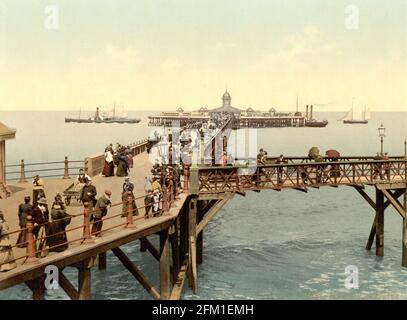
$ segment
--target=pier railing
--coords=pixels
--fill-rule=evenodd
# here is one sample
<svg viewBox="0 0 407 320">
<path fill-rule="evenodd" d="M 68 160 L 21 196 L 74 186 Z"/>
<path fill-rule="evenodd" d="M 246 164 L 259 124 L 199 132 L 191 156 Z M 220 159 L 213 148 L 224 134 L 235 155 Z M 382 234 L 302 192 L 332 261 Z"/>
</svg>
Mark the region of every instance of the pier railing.
<svg viewBox="0 0 407 320">
<path fill-rule="evenodd" d="M 356 161 L 346 157 L 344 161 L 335 161 L 319 162 L 272 164 L 263 165 L 195 167 L 191 167 L 190 174 L 190 189 L 192 194 L 212 194 L 224 192 L 242 192 L 246 190 L 256 190 L 269 189 L 280 190 L 286 188 L 305 190 L 310 187 L 349 185 L 371 185 L 379 183 L 407 183 L 407 159 L 402 157 L 393 157 L 400 160 L 370 160 Z"/>
<path fill-rule="evenodd" d="M 71 174 L 76 173 L 77 175 L 78 169 L 83 168 L 84 160 L 68 160 L 68 156 L 62 161 L 43 162 L 31 163 L 27 163 L 23 160 L 21 160 L 20 164 L 6 165 L 6 177 L 7 181 L 18 181 L 19 183 L 23 183 L 34 178 L 38 174 L 43 178 L 60 178 L 69 179 Z"/>
<path fill-rule="evenodd" d="M 28 163 L 23 160 L 21 160 L 19 164 L 6 165 L 6 181 L 16 181 L 20 183 L 23 183 L 34 178 L 37 174 L 41 176 L 41 178 L 59 178 L 68 179 L 73 175 L 77 175 L 79 169 L 85 169 L 85 170 L 89 176 L 94 176 L 99 174 L 102 172 L 105 160 L 103 153 L 87 157 L 83 160 L 69 160 L 66 155 L 63 161 L 54 161 L 44 162 Z M 128 145 L 128 146 L 133 157 L 146 151 L 148 143 L 147 138 Z"/>
<path fill-rule="evenodd" d="M 26 225 L 19 229 L 8 231 L 2 234 L 3 238 L 23 232 L 26 233 L 25 241 L 11 245 L 11 251 L 20 248 L 25 248 L 25 253 L 10 260 L 3 261 L 4 264 L 16 262 L 21 260 L 23 264 L 36 264 L 40 262 L 41 258 L 46 256 L 48 252 L 60 247 L 66 247 L 72 244 L 80 245 L 95 244 L 94 236 L 98 236 L 103 237 L 105 232 L 121 228 L 134 229 L 140 220 L 145 220 L 147 212 L 153 218 L 158 216 L 167 215 L 177 199 L 180 191 L 175 184 L 170 181 L 174 181 L 172 175 L 162 177 L 161 184 L 162 188 L 159 201 L 154 204 L 149 202 L 146 206 L 144 201 L 146 194 L 136 197 L 129 191 L 123 201 L 110 205 L 109 210 L 116 207 L 123 206 L 127 207 L 121 208 L 118 213 L 110 213 L 99 220 L 95 218 L 95 214 L 101 213 L 101 209 L 93 209 L 88 202 L 83 203 L 83 210 L 75 214 L 69 215 L 53 221 L 71 220 L 68 223 L 76 226 L 54 233 L 48 232 L 48 226 L 53 222 L 46 222 L 42 224 L 34 224 L 33 218 L 30 212 L 26 218 Z M 47 245 L 40 247 L 40 243 L 50 241 L 50 238 L 54 238 L 66 233 L 66 240 L 58 243 L 52 246 Z M 107 221 L 118 218 L 117 223 L 104 228 L 93 230 L 98 223 Z M 44 236 L 35 236 L 34 231 L 34 225 L 37 230 L 44 226 L 45 231 Z M 139 201 L 143 201 L 142 205 L 136 205 Z M 153 206 L 157 206 L 157 210 L 153 210 Z M 78 222 L 73 224 L 73 220 Z M 140 210 L 144 211 L 143 215 Z M 79 230 L 83 230 L 81 234 Z"/>
</svg>

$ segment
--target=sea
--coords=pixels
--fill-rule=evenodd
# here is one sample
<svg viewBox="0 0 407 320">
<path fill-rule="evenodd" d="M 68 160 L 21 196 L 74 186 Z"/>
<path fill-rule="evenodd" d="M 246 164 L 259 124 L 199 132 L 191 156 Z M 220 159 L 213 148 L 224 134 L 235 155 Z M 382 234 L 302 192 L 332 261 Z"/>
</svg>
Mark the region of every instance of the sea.
<svg viewBox="0 0 407 320">
<path fill-rule="evenodd" d="M 203 264 L 198 266 L 198 292 L 194 295 L 186 284 L 181 299 L 296 299 L 407 299 L 407 268 L 401 267 L 402 221 L 398 213 L 390 206 L 385 213 L 385 255 L 381 258 L 375 256 L 374 244 L 371 252 L 365 249 L 375 213 L 362 197 L 351 187 L 311 189 L 306 194 L 293 190 L 277 191 L 248 192 L 245 197 L 237 195 L 220 210 L 204 231 L 204 243 Z M 63 160 L 65 155 L 74 160 L 81 160 L 90 155 L 102 152 L 108 143 L 128 144 L 145 138 L 153 132 L 154 128 L 148 126 L 147 117 L 155 112 L 128 112 L 128 116 L 142 118 L 140 124 L 69 124 L 64 122 L 64 117 L 77 117 L 78 111 L 0 111 L 0 121 L 17 130 L 16 140 L 7 141 L 7 164 L 16 164 L 23 158 L 27 163 Z M 320 119 L 326 119 L 330 122 L 326 128 L 276 128 L 258 129 L 256 133 L 257 149 L 262 148 L 268 151 L 268 156 L 306 156 L 311 147 L 316 146 L 323 152 L 329 149 L 338 150 L 343 156 L 374 155 L 380 150 L 378 128 L 382 123 L 386 128 L 383 150 L 391 155 L 404 155 L 404 142 L 407 136 L 407 113 L 373 113 L 368 124 L 346 125 L 338 121 L 345 113 L 326 112 L 315 114 Z M 92 270 L 92 299 L 151 299 L 150 295 L 141 287 L 112 254 L 107 254 L 107 271 Z M 138 241 L 122 247 L 156 288 L 159 288 L 158 263 L 150 254 L 140 252 Z M 0 299 L 31 299 L 31 292 L 23 285 L 0 291 Z M 46 299 L 69 299 L 62 289 L 47 290 Z M 71 267 L 63 271 L 73 283 L 77 283 L 77 271 Z M 366 187 L 367 193 L 373 196 L 373 188 Z M 82 117 L 91 116 L 91 113 L 82 112 Z M 157 244 L 158 239 L 152 238 L 153 243 Z"/>
</svg>

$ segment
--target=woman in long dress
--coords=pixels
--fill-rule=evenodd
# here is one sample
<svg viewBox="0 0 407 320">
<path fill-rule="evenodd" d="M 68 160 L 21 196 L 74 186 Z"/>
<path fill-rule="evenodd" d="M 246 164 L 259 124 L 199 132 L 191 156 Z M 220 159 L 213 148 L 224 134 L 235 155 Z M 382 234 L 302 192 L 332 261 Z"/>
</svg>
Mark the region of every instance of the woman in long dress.
<svg viewBox="0 0 407 320">
<path fill-rule="evenodd" d="M 105 162 L 102 174 L 103 175 L 106 177 L 109 177 L 114 175 L 114 168 L 113 155 L 110 149 L 106 147 L 105 152 Z"/>
<path fill-rule="evenodd" d="M 0 210 L 0 271 L 8 271 L 12 269 L 16 268 L 16 262 L 15 262 L 11 244 L 8 233 L 9 229 L 9 227 L 6 221 L 2 212 Z"/>
<path fill-rule="evenodd" d="M 50 252 L 61 252 L 67 249 L 69 245 L 67 242 L 67 237 L 65 229 L 67 225 L 69 225 L 71 221 L 71 216 L 67 214 L 63 208 L 59 204 L 55 204 L 51 210 L 51 214 L 52 222 L 48 223 L 46 232 L 49 237 L 47 240 L 48 247 Z"/>
</svg>

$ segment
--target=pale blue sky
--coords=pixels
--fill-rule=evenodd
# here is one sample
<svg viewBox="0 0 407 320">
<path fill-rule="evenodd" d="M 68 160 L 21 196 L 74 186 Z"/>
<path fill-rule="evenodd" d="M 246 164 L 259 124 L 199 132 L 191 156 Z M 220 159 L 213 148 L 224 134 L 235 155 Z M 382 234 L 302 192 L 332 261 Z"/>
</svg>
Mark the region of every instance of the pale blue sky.
<svg viewBox="0 0 407 320">
<path fill-rule="evenodd" d="M 72 109 L 110 104 L 115 101 L 134 109 L 173 109 L 180 105 L 193 109 L 203 105 L 218 106 L 226 84 L 231 93 L 234 105 L 264 109 L 273 106 L 285 109 L 294 107 L 296 92 L 302 103 L 333 102 L 329 110 L 342 110 L 347 109 L 353 95 L 356 102 L 369 105 L 373 110 L 407 110 L 407 0 L 380 1 L 376 0 L 352 1 L 293 0 L 277 1 L 241 0 L 207 1 L 99 0 L 55 0 L 51 1 L 3 0 L 0 4 L 0 107 L 22 109 Z M 360 29 L 351 31 L 344 28 L 345 7 L 351 3 L 359 8 Z M 45 7 L 50 4 L 58 6 L 60 25 L 58 30 L 44 29 Z"/>
</svg>

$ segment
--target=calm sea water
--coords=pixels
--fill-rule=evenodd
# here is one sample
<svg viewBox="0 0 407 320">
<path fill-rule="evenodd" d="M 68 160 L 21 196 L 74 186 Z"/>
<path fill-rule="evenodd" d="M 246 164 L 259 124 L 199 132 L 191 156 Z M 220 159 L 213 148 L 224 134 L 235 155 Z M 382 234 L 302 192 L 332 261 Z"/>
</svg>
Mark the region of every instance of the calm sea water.
<svg viewBox="0 0 407 320">
<path fill-rule="evenodd" d="M 209 224 L 204 233 L 204 263 L 198 267 L 199 281 L 198 295 L 194 295 L 187 287 L 182 295 L 186 299 L 407 299 L 407 269 L 401 268 L 401 240 L 402 226 L 400 217 L 390 206 L 385 215 L 385 258 L 376 258 L 374 248 L 370 253 L 364 249 L 370 230 L 374 215 L 369 205 L 350 187 L 313 189 L 306 193 L 289 190 L 280 192 L 266 191 L 259 193 L 247 193 L 246 197 L 237 196 L 222 209 Z M 62 119 L 66 116 L 75 116 L 77 112 L 0 112 L 0 121 L 18 129 L 17 139 L 7 142 L 8 163 L 14 163 L 24 158 L 27 162 L 60 160 L 67 154 L 71 159 L 82 159 L 87 155 L 100 152 L 108 142 L 128 143 L 145 137 L 152 129 L 146 125 L 147 112 L 129 112 L 129 116 L 136 116 L 144 119 L 139 125 L 102 125 L 86 126 L 75 124 L 65 124 Z M 318 146 L 322 151 L 333 148 L 338 150 L 344 155 L 373 155 L 380 149 L 377 128 L 382 122 L 386 127 L 385 150 L 392 155 L 404 155 L 404 140 L 407 135 L 407 113 L 374 113 L 368 125 L 344 125 L 336 120 L 344 114 L 336 113 L 320 113 L 317 117 L 329 120 L 327 128 L 276 128 L 258 130 L 257 145 L 266 149 L 270 155 L 306 155 L 311 146 Z M 150 299 L 150 297 L 117 260 L 113 255 L 109 253 L 107 271 L 93 270 L 92 294 L 94 299 Z M 158 286 L 158 264 L 148 253 L 140 253 L 138 242 L 125 245 L 124 249 L 157 288 Z M 27 299 L 31 297 L 30 292 L 24 285 L 0 292 L 0 299 Z M 345 268 L 351 265 L 357 267 L 359 272 L 359 289 L 345 289 Z M 47 299 L 67 299 L 62 289 L 47 293 Z M 76 284 L 76 270 L 68 268 L 65 273 Z M 373 189 L 367 188 L 368 193 L 372 194 Z M 156 244 L 158 239 L 152 239 Z"/>
</svg>

